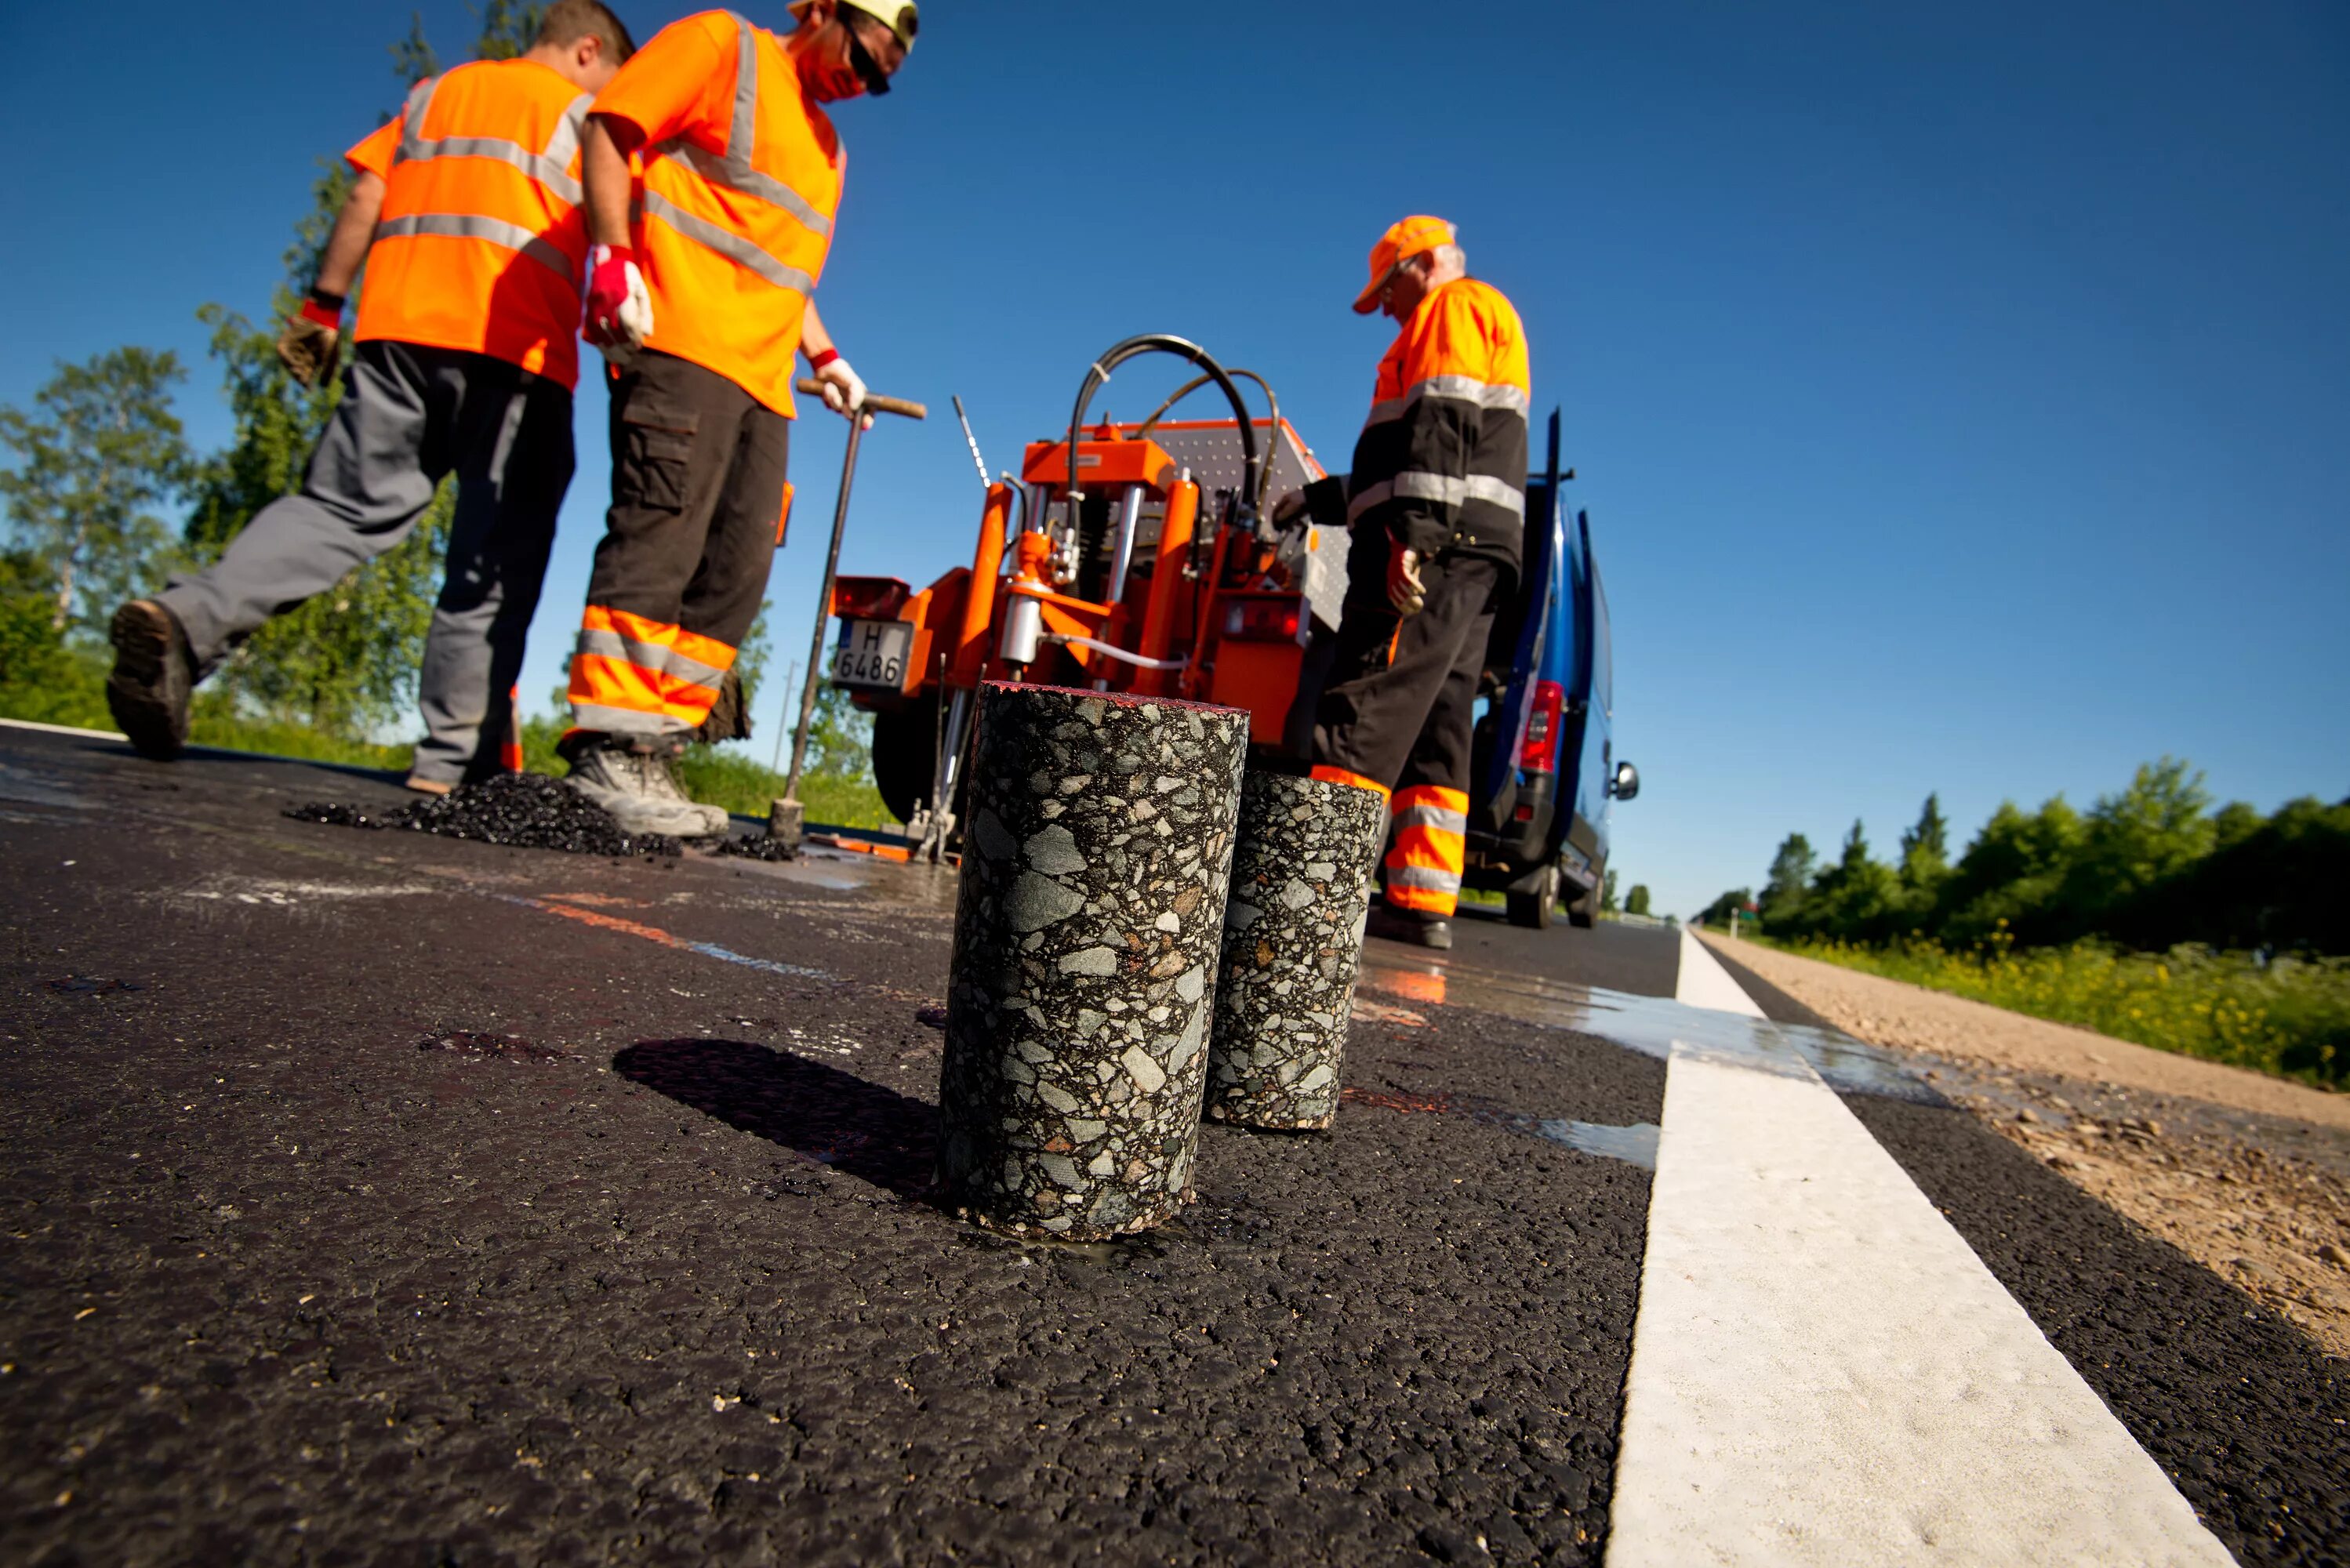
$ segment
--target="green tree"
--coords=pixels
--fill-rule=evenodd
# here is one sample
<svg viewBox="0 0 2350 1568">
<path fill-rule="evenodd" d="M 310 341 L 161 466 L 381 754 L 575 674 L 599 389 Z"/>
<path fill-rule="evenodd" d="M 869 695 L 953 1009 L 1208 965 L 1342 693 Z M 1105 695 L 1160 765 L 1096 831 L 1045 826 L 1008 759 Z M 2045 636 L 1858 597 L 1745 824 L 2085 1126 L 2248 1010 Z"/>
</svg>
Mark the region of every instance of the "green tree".
<svg viewBox="0 0 2350 1568">
<path fill-rule="evenodd" d="M 1600 909 L 1604 913 L 1619 913 L 1617 893 L 1617 873 L 1610 867 L 1604 875 Z"/>
<path fill-rule="evenodd" d="M 184 372 L 173 353 L 124 346 L 77 364 L 62 364 L 35 393 L 33 412 L 0 407 L 0 442 L 13 456 L 13 467 L 0 472 L 0 496 L 12 535 L 49 574 L 50 627 L 60 634 L 71 625 L 98 630 L 120 600 L 145 590 L 161 565 L 171 535 L 157 509 L 182 493 L 192 474 L 191 454 L 171 399 Z"/>
<path fill-rule="evenodd" d="M 1963 945 L 1985 941 L 2002 930 L 2026 941 L 2042 940 L 2054 930 L 2057 896 L 2081 849 L 2085 829 L 2080 815 L 2061 794 L 2045 801 L 2036 813 L 2027 815 L 2011 801 L 2002 803 L 1970 844 L 1943 894 L 1940 932 L 1944 940 Z"/>
<path fill-rule="evenodd" d="M 1645 885 L 1636 884 L 1630 889 L 1626 898 L 1625 912 L 1631 915 L 1646 916 L 1651 913 L 1650 889 Z"/>
<path fill-rule="evenodd" d="M 1751 918 L 1755 903 L 1753 892 L 1745 888 L 1721 893 L 1695 918 L 1699 925 L 1728 925 L 1734 910 Z"/>
<path fill-rule="evenodd" d="M 1817 876 L 1805 905 L 1802 924 L 1809 932 L 1856 942 L 1881 941 L 1893 934 L 1902 914 L 1901 890 L 1894 869 L 1873 858 L 1862 822 L 1855 821 L 1835 863 Z"/>
<path fill-rule="evenodd" d="M 1816 869 L 1816 855 L 1804 835 L 1796 832 L 1784 838 L 1774 856 L 1758 905 L 1761 917 L 1775 928 L 1783 923 L 1793 929 L 1799 918 L 1801 909 Z"/>
</svg>

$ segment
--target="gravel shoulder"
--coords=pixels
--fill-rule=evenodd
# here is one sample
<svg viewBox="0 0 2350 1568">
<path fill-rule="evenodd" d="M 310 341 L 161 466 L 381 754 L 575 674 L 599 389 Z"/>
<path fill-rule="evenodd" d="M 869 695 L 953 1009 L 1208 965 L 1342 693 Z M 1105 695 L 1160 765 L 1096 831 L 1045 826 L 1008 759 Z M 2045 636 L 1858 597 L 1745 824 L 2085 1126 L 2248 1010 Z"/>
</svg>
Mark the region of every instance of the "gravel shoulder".
<svg viewBox="0 0 2350 1568">
<path fill-rule="evenodd" d="M 2350 1098 L 2119 1040 L 1708 933 L 1707 945 L 1856 1039 L 1937 1059 L 1925 1074 L 1944 1094 L 2067 1179 L 2220 1275 L 2317 1341 L 2330 1357 L 2350 1358 Z"/>
</svg>

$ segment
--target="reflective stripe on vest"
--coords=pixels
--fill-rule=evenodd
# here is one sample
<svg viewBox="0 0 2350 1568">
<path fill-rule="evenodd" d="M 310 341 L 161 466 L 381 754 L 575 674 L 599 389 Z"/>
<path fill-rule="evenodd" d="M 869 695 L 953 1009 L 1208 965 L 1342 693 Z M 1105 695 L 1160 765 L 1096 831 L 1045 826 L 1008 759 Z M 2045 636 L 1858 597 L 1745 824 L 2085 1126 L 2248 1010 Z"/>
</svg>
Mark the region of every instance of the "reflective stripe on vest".
<svg viewBox="0 0 2350 1568">
<path fill-rule="evenodd" d="M 581 185 L 568 171 L 580 142 L 593 95 L 580 94 L 567 107 L 545 150 L 535 150 L 509 139 L 483 137 L 426 138 L 423 133 L 431 106 L 443 78 L 435 77 L 418 83 L 408 97 L 403 118 L 403 134 L 393 167 L 449 158 L 490 159 L 521 170 L 566 207 L 576 207 L 585 199 Z M 416 213 L 383 222 L 376 230 L 375 238 L 425 234 L 481 240 L 530 256 L 567 278 L 577 279 L 578 267 L 560 248 L 519 224 L 475 214 Z"/>
<path fill-rule="evenodd" d="M 556 244 L 521 225 L 494 218 L 472 214 L 421 213 L 383 221 L 375 231 L 375 240 L 422 234 L 484 241 L 531 258 L 567 279 L 577 280 L 576 265 Z"/>
<path fill-rule="evenodd" d="M 707 183 L 776 207 L 820 240 L 829 241 L 834 223 L 795 189 L 754 167 L 752 155 L 756 142 L 758 75 L 755 32 L 752 23 L 737 12 L 724 13 L 736 24 L 738 54 L 734 99 L 725 152 L 716 156 L 680 137 L 652 148 L 653 157 L 672 161 Z M 702 244 L 782 288 L 805 296 L 812 295 L 816 283 L 809 273 L 779 258 L 750 240 L 689 213 L 648 187 L 642 192 L 642 212 L 656 217 L 685 237 Z"/>
<path fill-rule="evenodd" d="M 1469 402 L 1481 409 L 1513 410 L 1523 417 L 1531 408 L 1528 390 L 1503 383 L 1484 383 L 1468 376 L 1440 375 L 1423 379 L 1397 397 L 1374 403 L 1366 421 L 1365 429 L 1402 417 L 1424 396 Z"/>
</svg>

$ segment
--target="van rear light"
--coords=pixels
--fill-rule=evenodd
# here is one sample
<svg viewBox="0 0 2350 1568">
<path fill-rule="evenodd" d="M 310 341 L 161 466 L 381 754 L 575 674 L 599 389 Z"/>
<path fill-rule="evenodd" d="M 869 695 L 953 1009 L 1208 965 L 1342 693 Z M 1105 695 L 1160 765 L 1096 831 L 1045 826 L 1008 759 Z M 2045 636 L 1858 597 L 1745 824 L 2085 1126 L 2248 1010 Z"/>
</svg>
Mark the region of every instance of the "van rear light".
<svg viewBox="0 0 2350 1568">
<path fill-rule="evenodd" d="M 910 588 L 905 581 L 892 577 L 839 576 L 834 582 L 831 613 L 845 618 L 896 619 L 910 595 Z"/>
<path fill-rule="evenodd" d="M 1297 600 L 1278 598 L 1265 599 L 1251 598 L 1230 603 L 1225 613 L 1222 636 L 1236 640 L 1297 642 L 1302 619 Z"/>
<path fill-rule="evenodd" d="M 1558 735 L 1565 701 L 1563 685 L 1554 681 L 1536 682 L 1518 764 L 1523 771 L 1545 774 L 1555 773 Z"/>
</svg>

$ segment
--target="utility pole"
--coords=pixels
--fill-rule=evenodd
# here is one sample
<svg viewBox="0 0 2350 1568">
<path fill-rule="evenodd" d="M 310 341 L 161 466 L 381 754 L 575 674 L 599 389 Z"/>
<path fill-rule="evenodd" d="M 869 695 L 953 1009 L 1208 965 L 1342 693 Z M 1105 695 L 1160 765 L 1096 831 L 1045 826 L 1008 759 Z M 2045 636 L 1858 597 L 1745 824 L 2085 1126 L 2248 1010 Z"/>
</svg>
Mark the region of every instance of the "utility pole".
<svg viewBox="0 0 2350 1568">
<path fill-rule="evenodd" d="M 792 732 L 791 728 L 785 722 L 789 712 L 790 693 L 796 687 L 799 663 L 795 659 L 784 685 L 784 694 L 779 705 L 775 750 L 770 771 L 780 773 L 782 769 L 783 748 L 785 737 Z"/>
</svg>

